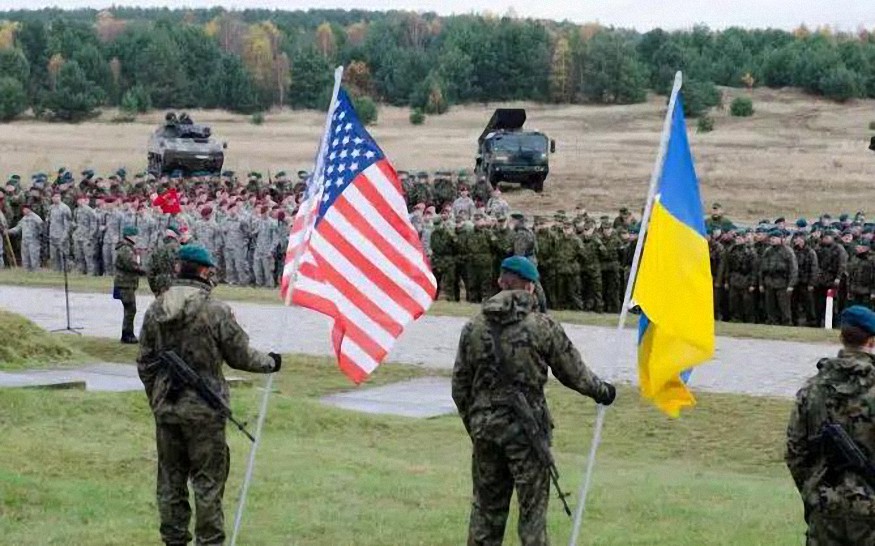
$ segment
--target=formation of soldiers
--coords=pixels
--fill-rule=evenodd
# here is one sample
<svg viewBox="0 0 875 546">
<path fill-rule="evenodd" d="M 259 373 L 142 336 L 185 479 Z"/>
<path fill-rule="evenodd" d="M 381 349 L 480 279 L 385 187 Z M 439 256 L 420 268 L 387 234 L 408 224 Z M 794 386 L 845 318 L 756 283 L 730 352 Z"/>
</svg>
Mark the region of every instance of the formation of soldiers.
<svg viewBox="0 0 875 546">
<path fill-rule="evenodd" d="M 0 252 L 0 267 L 18 264 L 30 271 L 43 267 L 59 271 L 65 269 L 91 275 L 112 275 L 119 245 L 126 227 L 136 227 L 135 250 L 144 269 L 157 271 L 149 279 L 149 285 L 165 283 L 170 274 L 161 272 L 172 267 L 178 245 L 196 241 L 208 249 L 218 262 L 217 280 L 231 284 L 273 287 L 277 284 L 293 217 L 305 188 L 306 173 L 301 173 L 294 184 L 283 171 L 265 180 L 260 173 L 252 173 L 241 179 L 229 170 L 216 177 L 199 173 L 183 178 L 181 173 L 159 178 L 141 172 L 129 180 L 123 168 L 107 178 L 98 177 L 91 171 L 83 171 L 78 182 L 68 170 L 61 169 L 53 180 L 43 174 L 34 175 L 27 189 L 18 175 L 11 176 L 0 192 L 0 230 L 4 252 Z"/>
<path fill-rule="evenodd" d="M 306 187 L 307 172 L 300 170 L 294 182 L 284 171 L 266 178 L 256 171 L 240 178 L 229 170 L 216 177 L 199 172 L 185 178 L 179 173 L 159 178 L 143 172 L 129 178 L 123 168 L 103 179 L 88 169 L 77 176 L 61 168 L 55 176 L 33 175 L 27 188 L 15 174 L 0 191 L 0 226 L 4 251 L 0 255 L 0 267 L 14 262 L 31 271 L 44 266 L 60 271 L 65 267 L 89 275 L 113 275 L 116 250 L 126 225 L 138 228 L 135 247 L 144 268 L 161 270 L 165 256 L 172 256 L 177 246 L 195 240 L 208 249 L 217 261 L 217 282 L 274 287 L 280 278 L 288 232 Z M 399 171 L 411 218 L 438 280 L 440 294 L 448 300 L 479 302 L 498 292 L 497 280 L 501 261 L 510 256 L 524 256 L 536 263 L 541 279 L 540 295 L 549 308 L 618 313 L 638 238 L 638 221 L 625 207 L 615 217 L 590 215 L 582 205 L 547 216 L 529 217 L 511 210 L 500 189 L 480 177 L 472 183 L 465 171 L 428 173 Z M 826 214 L 811 224 L 802 218 L 790 226 L 783 218 L 749 227 L 737 227 L 716 203 L 707 219 L 717 320 L 812 326 L 824 325 L 827 295 L 835 297 L 834 313 L 854 304 L 872 307 L 875 300 L 875 256 L 871 251 L 875 228 L 861 213 L 833 218 Z"/>
</svg>

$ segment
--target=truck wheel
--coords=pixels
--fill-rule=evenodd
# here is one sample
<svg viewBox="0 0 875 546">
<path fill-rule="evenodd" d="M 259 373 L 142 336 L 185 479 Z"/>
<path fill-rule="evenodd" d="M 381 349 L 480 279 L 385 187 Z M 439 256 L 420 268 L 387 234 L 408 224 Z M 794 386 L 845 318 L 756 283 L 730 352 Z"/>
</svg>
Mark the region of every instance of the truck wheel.
<svg viewBox="0 0 875 546">
<path fill-rule="evenodd" d="M 498 176 L 493 169 L 491 165 L 487 171 L 486 179 L 490 184 L 493 188 L 497 186 L 500 181 Z"/>
<path fill-rule="evenodd" d="M 544 178 L 538 177 L 530 181 L 528 185 L 530 189 L 531 189 L 537 193 L 541 193 L 543 190 Z"/>
</svg>

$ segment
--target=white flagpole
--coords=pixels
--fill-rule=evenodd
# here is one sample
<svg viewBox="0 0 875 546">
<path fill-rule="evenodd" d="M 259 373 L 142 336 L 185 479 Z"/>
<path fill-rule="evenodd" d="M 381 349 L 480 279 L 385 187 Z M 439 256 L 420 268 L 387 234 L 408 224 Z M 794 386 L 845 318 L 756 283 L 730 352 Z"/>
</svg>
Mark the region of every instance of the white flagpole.
<svg viewBox="0 0 875 546">
<path fill-rule="evenodd" d="M 660 141 L 660 146 L 652 173 L 647 199 L 641 222 L 641 227 L 626 288 L 617 328 L 615 332 L 616 340 L 615 346 L 619 346 L 628 314 L 635 282 L 640 264 L 641 255 L 660 178 L 671 133 L 672 120 L 678 94 L 682 85 L 682 74 L 679 70 L 676 74 Z M 572 534 L 568 546 L 576 546 L 582 525 L 586 502 L 593 472 L 596 453 L 601 440 L 601 435 L 605 419 L 606 407 L 599 404 L 596 419 L 594 434 L 584 476 L 579 491 Z M 622 352 L 616 351 L 617 368 L 622 357 Z"/>
<path fill-rule="evenodd" d="M 270 373 L 265 384 L 255 435 L 255 440 L 250 448 L 248 463 L 238 503 L 230 546 L 236 546 L 237 540 L 242 523 L 242 519 L 249 487 L 253 476 L 256 454 L 261 439 L 263 426 L 265 420 L 268 407 L 269 396 L 272 390 L 274 374 Z M 337 67 L 334 74 L 335 78 L 332 96 L 326 120 L 325 129 L 317 157 L 317 163 L 315 167 L 313 176 L 322 175 L 321 171 L 323 167 L 320 159 L 327 143 L 328 133 L 336 105 L 342 79 L 343 67 Z M 291 296 L 294 289 L 294 277 L 289 285 L 288 293 L 286 298 L 287 302 L 291 302 Z M 293 271 L 297 272 L 301 258 L 302 252 L 298 252 L 295 258 Z M 285 314 L 287 320 L 289 315 Z"/>
</svg>

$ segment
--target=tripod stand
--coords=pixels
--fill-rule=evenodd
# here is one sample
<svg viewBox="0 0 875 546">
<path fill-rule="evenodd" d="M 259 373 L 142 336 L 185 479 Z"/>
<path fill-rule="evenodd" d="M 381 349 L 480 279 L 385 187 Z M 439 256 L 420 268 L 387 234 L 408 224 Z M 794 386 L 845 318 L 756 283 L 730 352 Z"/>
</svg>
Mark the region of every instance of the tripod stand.
<svg viewBox="0 0 875 546">
<path fill-rule="evenodd" d="M 67 256 L 65 252 L 61 252 L 61 262 L 63 271 L 64 281 L 65 306 L 66 314 L 66 327 L 50 331 L 53 332 L 70 332 L 78 335 L 82 335 L 80 331 L 84 328 L 80 327 L 72 327 L 71 322 L 69 291 L 68 271 L 67 262 Z"/>
</svg>

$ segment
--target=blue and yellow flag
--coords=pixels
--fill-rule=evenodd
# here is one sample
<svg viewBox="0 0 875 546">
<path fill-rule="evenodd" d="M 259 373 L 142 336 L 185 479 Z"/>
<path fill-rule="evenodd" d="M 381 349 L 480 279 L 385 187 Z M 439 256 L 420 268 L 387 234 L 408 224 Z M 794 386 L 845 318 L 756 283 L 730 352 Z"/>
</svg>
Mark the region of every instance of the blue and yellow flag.
<svg viewBox="0 0 875 546">
<path fill-rule="evenodd" d="M 691 368 L 708 360 L 713 356 L 715 343 L 712 280 L 702 204 L 695 170 L 687 136 L 682 100 L 679 92 L 672 114 L 671 131 L 654 201 L 632 297 L 642 310 L 639 326 L 639 378 L 642 395 L 671 417 L 678 417 L 681 408 L 694 405 L 696 400 L 686 386 Z"/>
</svg>

